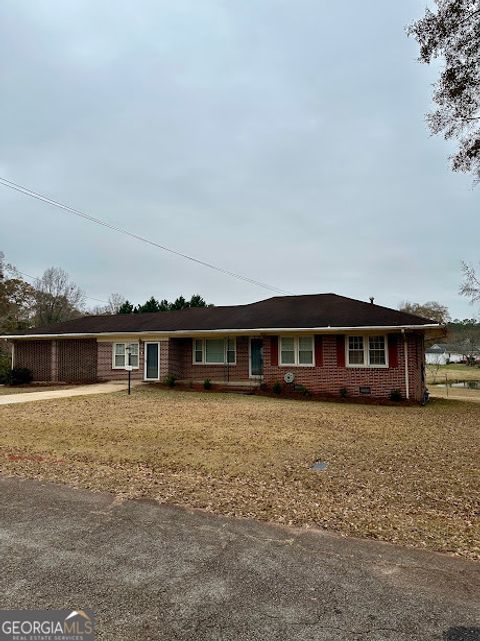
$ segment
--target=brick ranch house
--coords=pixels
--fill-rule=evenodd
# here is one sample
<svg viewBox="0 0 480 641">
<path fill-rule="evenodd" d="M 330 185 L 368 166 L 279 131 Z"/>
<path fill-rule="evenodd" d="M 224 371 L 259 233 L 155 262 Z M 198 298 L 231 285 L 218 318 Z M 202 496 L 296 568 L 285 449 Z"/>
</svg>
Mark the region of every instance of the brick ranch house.
<svg viewBox="0 0 480 641">
<path fill-rule="evenodd" d="M 425 390 L 424 338 L 439 335 L 442 330 L 437 323 L 407 313 L 333 294 L 275 297 L 251 304 L 140 314 L 89 316 L 4 337 L 11 343 L 13 366 L 30 368 L 36 381 L 71 382 L 126 380 L 125 368 L 130 358 L 133 379 L 160 382 L 169 373 L 182 382 L 202 382 L 207 378 L 223 385 L 259 385 L 263 383 L 270 387 L 278 380 L 284 385 L 302 385 L 315 394 L 338 396 L 343 387 L 350 396 L 369 395 L 377 399 L 387 398 L 393 389 L 398 389 L 404 398 L 421 401 Z"/>
</svg>

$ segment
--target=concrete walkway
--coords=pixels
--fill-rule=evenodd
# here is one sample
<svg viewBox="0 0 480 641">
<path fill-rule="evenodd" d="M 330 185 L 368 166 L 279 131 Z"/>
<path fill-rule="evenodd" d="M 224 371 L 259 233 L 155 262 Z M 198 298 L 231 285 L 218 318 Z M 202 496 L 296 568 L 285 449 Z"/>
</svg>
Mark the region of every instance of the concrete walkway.
<svg viewBox="0 0 480 641">
<path fill-rule="evenodd" d="M 97 637 L 103 641 L 480 641 L 480 563 L 373 541 L 349 539 L 316 530 L 283 528 L 244 519 L 229 519 L 147 501 L 121 501 L 108 494 L 0 477 L 0 590 L 2 609 L 88 608 L 97 613 Z"/>
<path fill-rule="evenodd" d="M 127 384 L 123 382 L 110 382 L 88 385 L 81 385 L 73 388 L 44 391 L 19 393 L 17 394 L 0 395 L 0 406 L 5 405 L 23 403 L 61 398 L 66 398 L 80 396 L 109 393 L 115 392 L 127 389 Z"/>
</svg>

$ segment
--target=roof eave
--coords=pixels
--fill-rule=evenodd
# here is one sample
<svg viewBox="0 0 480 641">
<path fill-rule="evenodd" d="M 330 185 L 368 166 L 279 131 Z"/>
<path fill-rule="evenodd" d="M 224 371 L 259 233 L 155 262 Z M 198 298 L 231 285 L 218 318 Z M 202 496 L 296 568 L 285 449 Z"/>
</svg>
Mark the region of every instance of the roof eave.
<svg viewBox="0 0 480 641">
<path fill-rule="evenodd" d="M 418 325 L 413 324 L 409 325 L 372 326 L 318 327 L 288 327 L 276 328 L 262 327 L 242 329 L 237 328 L 215 329 L 167 330 L 156 330 L 128 331 L 120 330 L 112 332 L 81 332 L 42 334 L 18 334 L 4 335 L 0 337 L 7 340 L 30 339 L 77 338 L 92 338 L 112 336 L 156 336 L 165 338 L 178 336 L 185 337 L 196 335 L 222 334 L 231 335 L 271 334 L 284 333 L 316 333 L 329 334 L 359 331 L 398 331 L 405 330 L 416 331 L 420 330 L 437 332 L 444 331 L 442 326 L 438 324 L 426 324 Z"/>
</svg>

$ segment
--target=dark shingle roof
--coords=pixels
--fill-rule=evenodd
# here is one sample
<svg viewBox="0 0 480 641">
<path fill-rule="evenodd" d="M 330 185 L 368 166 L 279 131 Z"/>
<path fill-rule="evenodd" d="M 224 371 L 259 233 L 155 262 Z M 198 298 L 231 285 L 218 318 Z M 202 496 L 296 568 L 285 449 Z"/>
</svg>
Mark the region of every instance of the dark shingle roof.
<svg viewBox="0 0 480 641">
<path fill-rule="evenodd" d="M 330 293 L 324 294 L 275 297 L 246 305 L 197 308 L 177 311 L 134 314 L 88 316 L 44 327 L 26 330 L 17 335 L 60 334 L 86 334 L 144 332 L 194 331 L 232 329 L 246 330 L 250 329 L 323 328 L 369 327 L 392 327 L 410 325 L 422 326 L 436 322 L 396 310 Z"/>
</svg>

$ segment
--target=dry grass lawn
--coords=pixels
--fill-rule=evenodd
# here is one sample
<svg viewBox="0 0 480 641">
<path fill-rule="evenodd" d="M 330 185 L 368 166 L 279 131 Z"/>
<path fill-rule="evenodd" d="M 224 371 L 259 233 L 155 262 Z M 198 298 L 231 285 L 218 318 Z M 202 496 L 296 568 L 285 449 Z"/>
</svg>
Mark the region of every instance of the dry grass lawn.
<svg viewBox="0 0 480 641">
<path fill-rule="evenodd" d="M 0 472 L 98 490 L 107 490 L 125 497 L 146 497 L 234 516 L 243 516 L 289 524 L 325 527 L 345 534 L 373 538 L 480 558 L 479 525 L 480 486 L 479 465 L 480 404 L 438 400 L 426 407 L 385 407 L 286 400 L 228 394 L 180 392 L 146 388 L 135 390 L 130 398 L 123 392 L 112 394 L 0 407 Z M 329 461 L 328 469 L 319 473 L 309 468 L 316 459 Z"/>
<path fill-rule="evenodd" d="M 443 366 L 426 365 L 426 378 L 427 384 L 438 383 L 444 383 L 447 379 L 448 381 L 465 380 L 480 380 L 480 368 L 476 366 L 475 367 L 459 364 L 452 364 Z"/>
</svg>

